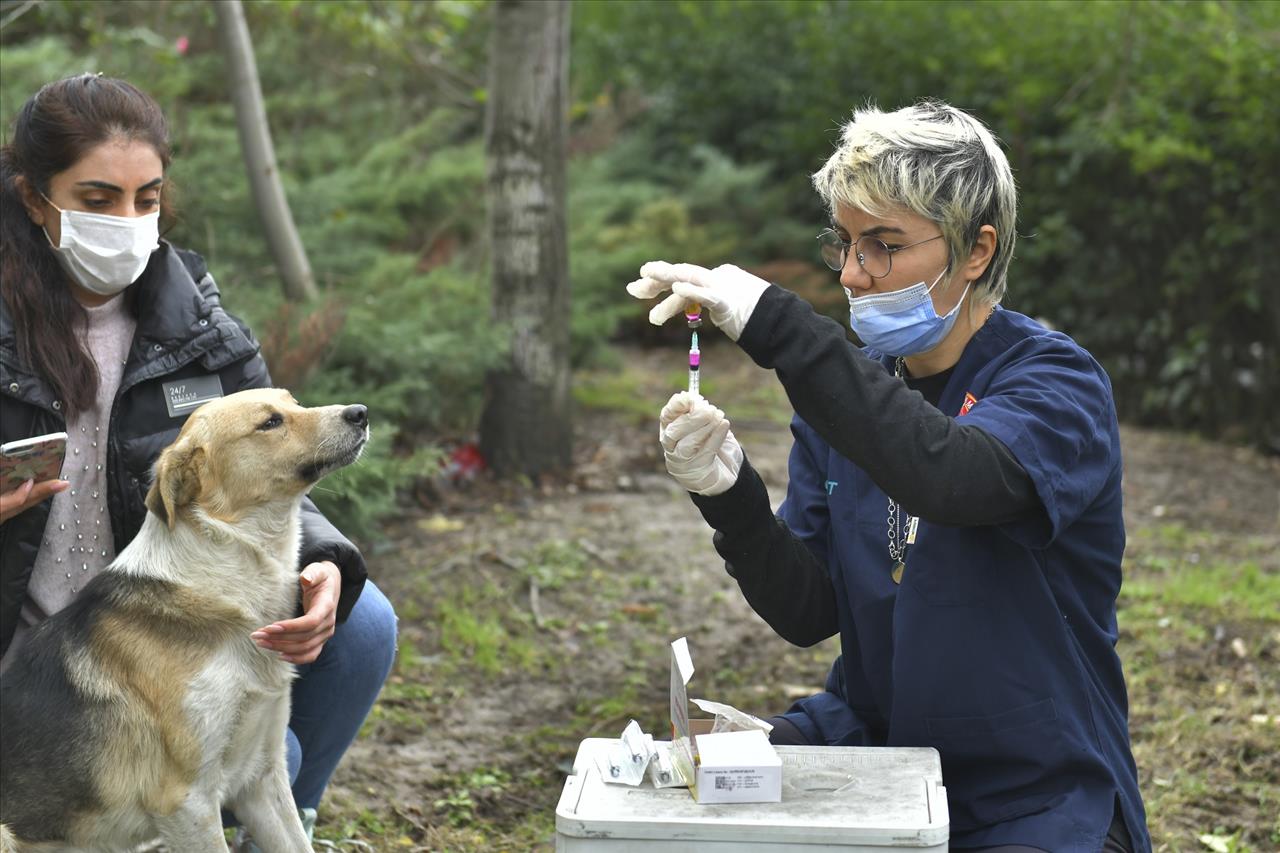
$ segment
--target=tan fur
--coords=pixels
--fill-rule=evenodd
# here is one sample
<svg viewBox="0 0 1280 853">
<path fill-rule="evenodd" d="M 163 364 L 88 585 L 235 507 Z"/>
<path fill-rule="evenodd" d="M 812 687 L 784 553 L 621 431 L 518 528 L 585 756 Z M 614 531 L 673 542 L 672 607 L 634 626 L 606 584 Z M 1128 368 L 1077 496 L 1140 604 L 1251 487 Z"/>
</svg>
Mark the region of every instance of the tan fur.
<svg viewBox="0 0 1280 853">
<path fill-rule="evenodd" d="M 187 589 L 179 589 L 171 600 L 151 600 L 141 606 L 113 612 L 96 627 L 90 649 L 105 681 L 121 686 L 130 702 L 142 705 L 121 713 L 121 733 L 98 758 L 96 777 L 109 809 L 136 801 L 156 814 L 171 814 L 180 806 L 199 768 L 201 754 L 198 739 L 190 727 L 182 706 L 186 685 L 205 666 L 212 651 L 236 631 L 247 633 L 255 627 L 239 612 L 214 599 L 202 597 Z M 136 774 L 138 767 L 149 767 L 152 772 Z"/>
<path fill-rule="evenodd" d="M 179 511 L 188 503 L 197 503 L 215 518 L 234 524 L 239 509 L 266 501 L 289 489 L 293 482 L 292 469 L 311 461 L 324 442 L 326 409 L 303 409 L 290 395 L 271 389 L 242 392 L 236 396 L 245 398 L 242 406 L 229 407 L 213 403 L 199 409 L 185 425 L 176 444 L 161 457 L 161 481 L 174 484 L 165 490 L 166 510 L 171 500 Z M 258 426 L 271 414 L 283 416 L 284 425 L 268 432 L 259 431 Z M 216 455 L 207 454 L 204 449 L 215 444 L 220 448 Z"/>
<path fill-rule="evenodd" d="M 200 489 L 200 475 L 203 469 L 204 451 L 194 445 L 189 437 L 180 436 L 179 440 L 162 455 L 156 466 L 155 480 L 146 498 L 147 508 L 165 520 L 172 531 L 177 521 L 176 511 L 178 507 L 185 506 L 197 497 Z"/>
<path fill-rule="evenodd" d="M 237 509 L 253 505 L 278 495 L 292 485 L 291 469 L 281 463 L 292 463 L 295 467 L 310 462 L 324 442 L 328 408 L 303 408 L 287 393 L 274 388 L 238 392 L 238 405 L 225 406 L 226 398 L 202 406 L 185 423 L 176 441 L 163 453 L 157 464 L 155 481 L 145 500 L 148 508 L 167 520 L 171 530 L 176 522 L 176 514 L 197 503 L 213 517 L 234 524 Z M 257 428 L 273 413 L 284 417 L 283 426 L 264 433 Z M 209 452 L 211 445 L 219 449 L 215 456 Z"/>
</svg>

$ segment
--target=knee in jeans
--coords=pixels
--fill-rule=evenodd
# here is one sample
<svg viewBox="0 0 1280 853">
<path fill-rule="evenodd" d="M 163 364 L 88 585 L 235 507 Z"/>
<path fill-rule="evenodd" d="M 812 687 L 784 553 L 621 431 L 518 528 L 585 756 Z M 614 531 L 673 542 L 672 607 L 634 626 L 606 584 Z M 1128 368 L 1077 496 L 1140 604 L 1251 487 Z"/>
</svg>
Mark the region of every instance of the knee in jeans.
<svg viewBox="0 0 1280 853">
<path fill-rule="evenodd" d="M 359 657 L 366 662 L 375 661 L 381 663 L 384 672 L 389 672 L 395 658 L 397 648 L 398 618 L 392 605 L 382 592 L 371 582 L 367 582 L 349 620 L 356 619 L 360 622 L 361 652 Z"/>
</svg>

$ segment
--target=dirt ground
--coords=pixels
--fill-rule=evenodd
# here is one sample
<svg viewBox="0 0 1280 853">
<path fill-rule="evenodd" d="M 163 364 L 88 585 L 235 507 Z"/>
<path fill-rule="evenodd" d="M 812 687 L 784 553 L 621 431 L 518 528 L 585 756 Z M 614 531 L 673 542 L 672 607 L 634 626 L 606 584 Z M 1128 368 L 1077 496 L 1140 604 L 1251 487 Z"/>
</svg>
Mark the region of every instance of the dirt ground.
<svg viewBox="0 0 1280 853">
<path fill-rule="evenodd" d="M 796 649 L 775 636 L 747 607 L 710 544 L 710 530 L 663 469 L 656 439 L 656 412 L 682 381 L 679 349 L 628 350 L 616 365 L 577 377 L 583 403 L 577 422 L 574 476 L 564 483 L 509 485 L 481 477 L 469 485 L 424 489 L 413 511 L 389 527 L 387 543 L 370 553 L 370 573 L 398 606 L 402 654 L 366 730 L 340 766 L 321 816 L 320 844 L 343 850 L 552 850 L 555 803 L 578 741 L 589 736 L 616 736 L 630 717 L 661 737 L 667 728 L 667 642 L 687 635 L 697 669 L 692 692 L 768 716 L 818 688 L 838 647 L 833 639 L 813 649 Z M 1280 621 L 1273 596 L 1280 573 L 1280 460 L 1179 435 L 1124 429 L 1128 576 L 1121 602 L 1121 651 L 1129 678 L 1134 746 L 1157 850 L 1280 850 Z M 789 407 L 771 374 L 754 366 L 735 346 L 705 350 L 705 394 L 728 412 L 736 435 L 778 502 L 785 492 Z"/>
</svg>

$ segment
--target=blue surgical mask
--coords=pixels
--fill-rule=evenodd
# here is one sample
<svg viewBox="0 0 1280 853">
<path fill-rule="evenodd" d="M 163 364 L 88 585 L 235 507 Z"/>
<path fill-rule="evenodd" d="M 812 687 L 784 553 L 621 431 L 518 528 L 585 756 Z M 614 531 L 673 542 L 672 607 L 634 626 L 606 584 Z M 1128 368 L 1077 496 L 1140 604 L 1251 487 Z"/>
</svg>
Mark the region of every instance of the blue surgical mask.
<svg viewBox="0 0 1280 853">
<path fill-rule="evenodd" d="M 946 272 L 945 268 L 930 286 L 923 281 L 902 290 L 856 297 L 849 292 L 851 329 L 869 347 L 889 356 L 911 356 L 933 349 L 944 339 L 953 327 L 969 287 L 969 282 L 955 307 L 945 317 L 937 314 L 931 298 L 931 292 Z"/>
</svg>

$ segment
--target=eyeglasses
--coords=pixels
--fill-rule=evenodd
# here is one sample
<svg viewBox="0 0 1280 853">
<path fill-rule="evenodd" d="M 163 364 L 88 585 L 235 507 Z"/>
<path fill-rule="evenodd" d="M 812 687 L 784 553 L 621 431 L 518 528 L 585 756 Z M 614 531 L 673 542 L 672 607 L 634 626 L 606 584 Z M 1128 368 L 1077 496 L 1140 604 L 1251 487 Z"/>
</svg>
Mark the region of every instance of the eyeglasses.
<svg viewBox="0 0 1280 853">
<path fill-rule="evenodd" d="M 854 251 L 854 256 L 870 277 L 877 279 L 885 277 L 891 272 L 893 255 L 904 250 L 941 238 L 941 234 L 911 244 L 891 248 L 880 239 L 867 235 L 862 236 L 855 242 L 844 241 L 834 229 L 826 229 L 817 236 L 823 260 L 830 269 L 839 272 L 843 270 L 852 247 Z"/>
</svg>

